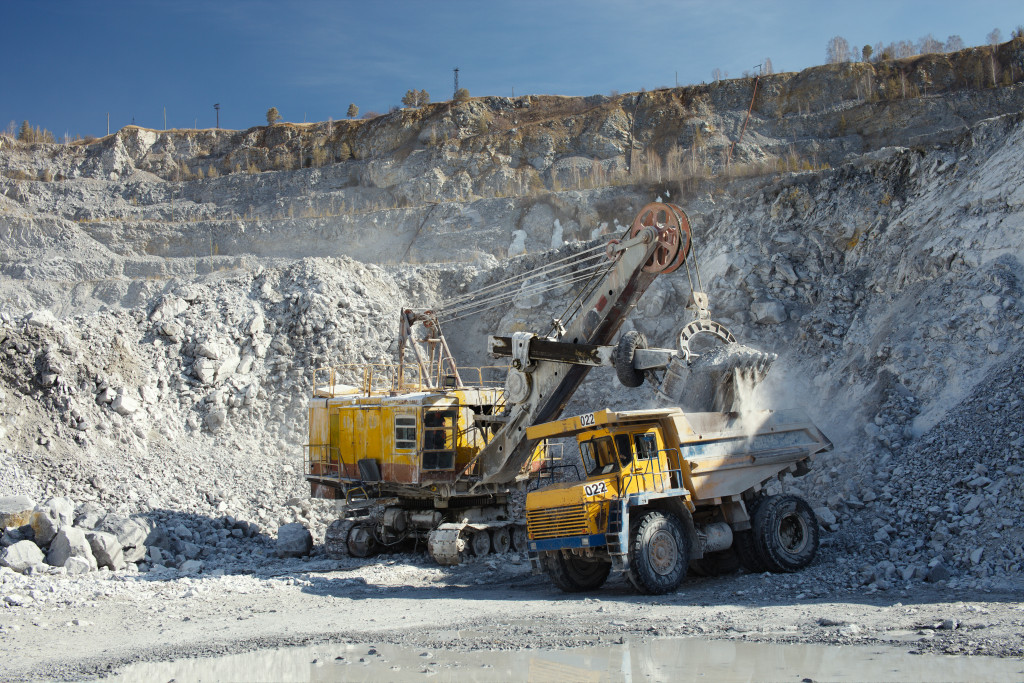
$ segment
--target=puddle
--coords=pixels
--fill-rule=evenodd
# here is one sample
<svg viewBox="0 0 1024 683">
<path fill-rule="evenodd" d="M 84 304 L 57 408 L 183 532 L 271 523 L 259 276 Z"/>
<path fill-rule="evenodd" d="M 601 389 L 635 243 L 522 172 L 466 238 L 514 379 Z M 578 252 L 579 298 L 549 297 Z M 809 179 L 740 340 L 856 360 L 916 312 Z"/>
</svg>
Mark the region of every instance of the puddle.
<svg viewBox="0 0 1024 683">
<path fill-rule="evenodd" d="M 178 660 L 165 663 L 141 663 L 129 666 L 108 681 L 280 681 L 284 682 L 375 681 L 405 681 L 420 680 L 464 682 L 512 681 L 557 683 L 666 680 L 732 682 L 765 681 L 898 681 L 905 683 L 932 681 L 1024 681 L 1024 660 L 974 656 L 915 655 L 888 647 L 748 643 L 740 641 L 709 641 L 687 638 L 657 638 L 648 640 L 557 650 L 473 651 L 467 652 L 415 649 L 395 645 L 343 644 L 267 650 L 216 658 Z"/>
</svg>

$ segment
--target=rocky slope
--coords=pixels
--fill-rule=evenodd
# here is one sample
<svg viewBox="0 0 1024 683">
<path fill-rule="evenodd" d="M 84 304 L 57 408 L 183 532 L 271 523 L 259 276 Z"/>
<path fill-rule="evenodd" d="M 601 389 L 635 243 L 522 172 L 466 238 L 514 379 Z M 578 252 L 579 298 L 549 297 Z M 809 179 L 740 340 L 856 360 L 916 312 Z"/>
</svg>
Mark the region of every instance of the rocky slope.
<svg viewBox="0 0 1024 683">
<path fill-rule="evenodd" d="M 0 495 L 28 495 L 38 502 L 65 495 L 115 517 L 141 519 L 152 549 L 143 565 L 210 571 L 254 563 L 279 525 L 300 521 L 320 535 L 331 511 L 308 498 L 300 472 L 312 368 L 331 362 L 375 362 L 391 358 L 399 305 L 429 305 L 509 278 L 617 230 L 655 196 L 684 205 L 692 220 L 701 276 L 717 317 L 744 342 L 781 355 L 760 399 L 768 406 L 803 404 L 837 444 L 804 479 L 783 483 L 812 499 L 846 570 L 838 580 L 882 588 L 928 578 L 989 587 L 1017 576 L 1023 563 L 1020 454 L 1024 438 L 1012 418 L 1020 408 L 1022 193 L 1017 175 L 1024 155 L 1022 85 L 978 89 L 961 78 L 977 56 L 969 50 L 956 57 L 925 57 L 891 65 L 827 67 L 762 79 L 754 113 L 728 173 L 721 168 L 750 103 L 753 83 L 742 81 L 614 97 L 487 99 L 400 112 L 373 120 L 241 131 L 125 131 L 88 145 L 28 147 L 6 141 L 0 151 L 0 354 Z M 538 295 L 527 288 L 509 305 L 452 323 L 447 334 L 470 364 L 482 361 L 485 334 L 543 327 L 564 308 L 568 286 Z M 690 280 L 683 271 L 657 280 L 627 324 L 670 346 L 684 319 Z M 594 371 L 571 410 L 647 400 L 616 385 L 611 372 Z M 287 169 L 300 147 L 341 160 L 315 168 Z M 1007 71 L 1021 60 L 1021 47 L 1007 43 L 998 54 Z M 892 89 L 899 72 L 918 90 L 905 99 Z M 55 180 L 29 180 L 48 169 Z"/>
</svg>

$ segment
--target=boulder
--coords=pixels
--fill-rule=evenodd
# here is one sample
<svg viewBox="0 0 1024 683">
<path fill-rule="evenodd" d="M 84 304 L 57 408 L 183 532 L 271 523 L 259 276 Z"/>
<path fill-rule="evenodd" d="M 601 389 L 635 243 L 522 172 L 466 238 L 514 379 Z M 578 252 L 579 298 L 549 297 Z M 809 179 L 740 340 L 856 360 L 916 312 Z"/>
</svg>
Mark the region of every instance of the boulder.
<svg viewBox="0 0 1024 683">
<path fill-rule="evenodd" d="M 122 569 L 126 566 L 123 550 L 117 537 L 113 533 L 98 531 L 86 532 L 87 538 L 98 566 L 104 566 L 114 571 Z"/>
<path fill-rule="evenodd" d="M 205 418 L 204 423 L 207 429 L 211 432 L 216 432 L 222 427 L 227 420 L 227 410 L 223 407 L 215 407 L 209 412 Z"/>
<path fill-rule="evenodd" d="M 143 525 L 131 519 L 111 514 L 108 514 L 98 526 L 96 530 L 110 532 L 116 536 L 121 545 L 125 562 L 138 562 L 145 557 L 146 550 L 145 541 L 149 532 Z"/>
<path fill-rule="evenodd" d="M 312 550 L 313 542 L 311 534 L 303 524 L 297 522 L 283 525 L 279 527 L 277 536 L 276 551 L 279 557 L 298 557 L 309 555 Z"/>
<path fill-rule="evenodd" d="M 92 501 L 84 503 L 80 508 L 73 525 L 89 529 L 93 529 L 97 526 L 107 513 L 103 507 Z"/>
<path fill-rule="evenodd" d="M 37 506 L 37 510 L 33 511 L 31 522 L 31 527 L 34 533 L 35 540 L 38 545 L 44 547 L 48 546 L 53 540 L 61 528 L 66 525 L 62 523 L 60 519 L 53 515 L 50 509 L 42 506 Z"/>
<path fill-rule="evenodd" d="M 75 505 L 71 499 L 66 497 L 57 497 L 47 500 L 44 504 L 59 520 L 62 525 L 72 525 L 74 517 Z"/>
<path fill-rule="evenodd" d="M 94 570 L 97 568 L 85 558 L 76 556 L 70 556 L 65 562 L 63 566 L 66 570 L 68 574 L 84 574 Z"/>
<path fill-rule="evenodd" d="M 18 527 L 30 523 L 32 513 L 35 507 L 35 503 L 27 496 L 21 495 L 0 497 L 0 528 L 13 527 Z"/>
<path fill-rule="evenodd" d="M 74 527 L 66 526 L 60 529 L 50 545 L 49 551 L 46 556 L 46 563 L 52 566 L 61 567 L 67 567 L 67 561 L 71 558 L 76 557 L 86 561 L 89 568 L 94 570 L 98 568 L 95 557 L 92 552 L 91 546 L 83 530 Z"/>
<path fill-rule="evenodd" d="M 7 547 L 24 540 L 35 541 L 35 535 L 31 525 L 24 525 L 20 527 L 12 527 L 5 529 L 0 539 L 0 545 Z"/>
<path fill-rule="evenodd" d="M 178 571 L 183 574 L 195 574 L 200 572 L 203 567 L 203 562 L 194 559 L 192 560 L 188 560 L 184 562 L 178 567 Z"/>
<path fill-rule="evenodd" d="M 41 549 L 34 543 L 28 540 L 22 540 L 0 550 L 0 566 L 5 566 L 20 573 L 24 573 L 31 567 L 43 564 L 44 560 L 44 555 Z"/>
<path fill-rule="evenodd" d="M 781 302 L 775 301 L 764 301 L 751 304 L 751 313 L 757 323 L 762 324 L 778 324 L 783 322 L 788 318 L 785 307 Z"/>
<path fill-rule="evenodd" d="M 131 396 L 127 395 L 123 389 L 114 400 L 111 407 L 119 414 L 123 416 L 127 416 L 135 412 L 139 409 L 139 401 Z"/>
</svg>

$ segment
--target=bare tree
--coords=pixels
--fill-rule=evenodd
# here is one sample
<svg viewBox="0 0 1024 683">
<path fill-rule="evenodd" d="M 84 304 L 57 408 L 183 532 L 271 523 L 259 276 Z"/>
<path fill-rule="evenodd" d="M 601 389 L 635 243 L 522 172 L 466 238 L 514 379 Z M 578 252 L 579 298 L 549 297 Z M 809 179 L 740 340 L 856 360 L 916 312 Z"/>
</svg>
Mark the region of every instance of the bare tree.
<svg viewBox="0 0 1024 683">
<path fill-rule="evenodd" d="M 840 36 L 835 36 L 827 42 L 826 53 L 826 62 L 830 64 L 835 64 L 849 62 L 851 58 L 851 53 L 849 44 L 847 40 Z"/>
<path fill-rule="evenodd" d="M 962 38 L 958 35 L 955 34 L 948 37 L 945 44 L 945 52 L 953 52 L 965 49 L 965 44 Z"/>
<path fill-rule="evenodd" d="M 1002 35 L 999 28 L 994 28 L 986 37 L 988 42 L 992 49 L 990 51 L 990 60 L 992 81 L 993 87 L 997 84 L 997 79 L 995 55 L 996 47 L 998 44 L 1002 42 Z"/>
<path fill-rule="evenodd" d="M 773 65 L 771 60 L 769 57 L 765 57 L 763 65 L 763 74 L 769 75 L 774 73 Z"/>
<path fill-rule="evenodd" d="M 918 52 L 915 44 L 910 41 L 904 40 L 898 42 L 895 47 L 896 55 L 897 58 L 905 58 L 914 56 Z"/>
<path fill-rule="evenodd" d="M 723 73 L 721 69 L 716 67 L 712 71 L 712 77 L 716 83 L 723 79 Z"/>
<path fill-rule="evenodd" d="M 918 52 L 922 54 L 928 54 L 939 53 L 943 51 L 943 43 L 934 38 L 933 34 L 928 34 L 921 38 L 918 43 Z"/>
</svg>

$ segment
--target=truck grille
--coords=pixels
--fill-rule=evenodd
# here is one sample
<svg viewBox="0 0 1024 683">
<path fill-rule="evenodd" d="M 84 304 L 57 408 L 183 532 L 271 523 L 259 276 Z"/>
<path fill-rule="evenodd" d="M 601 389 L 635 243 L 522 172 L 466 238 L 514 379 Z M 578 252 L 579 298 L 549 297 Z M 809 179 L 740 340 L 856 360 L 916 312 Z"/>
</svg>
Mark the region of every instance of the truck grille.
<svg viewBox="0 0 1024 683">
<path fill-rule="evenodd" d="M 585 535 L 589 533 L 587 523 L 586 508 L 583 504 L 527 511 L 527 520 L 529 536 L 533 540 L 556 538 L 571 536 Z"/>
</svg>

